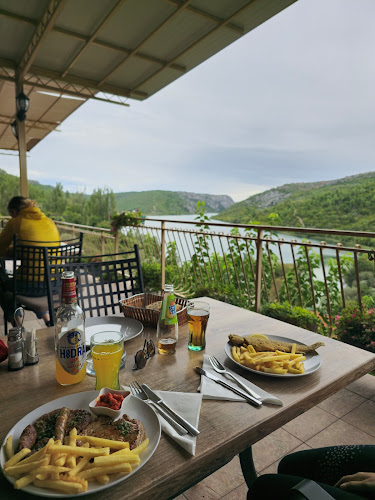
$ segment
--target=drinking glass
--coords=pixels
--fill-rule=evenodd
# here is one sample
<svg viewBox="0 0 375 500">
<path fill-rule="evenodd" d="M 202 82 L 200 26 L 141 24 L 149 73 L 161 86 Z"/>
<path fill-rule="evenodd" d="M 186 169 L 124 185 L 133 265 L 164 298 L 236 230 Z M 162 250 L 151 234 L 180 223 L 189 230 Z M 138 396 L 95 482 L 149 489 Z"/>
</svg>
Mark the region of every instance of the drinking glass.
<svg viewBox="0 0 375 500">
<path fill-rule="evenodd" d="M 189 301 L 187 305 L 188 324 L 189 332 L 189 336 L 188 349 L 195 351 L 200 351 L 205 349 L 206 341 L 206 330 L 210 312 L 210 307 L 208 303 L 201 301 Z"/>
<path fill-rule="evenodd" d="M 104 387 L 117 390 L 120 389 L 119 378 L 119 373 L 121 361 L 124 349 L 124 338 L 123 333 L 111 331 L 104 331 L 93 334 L 90 339 L 91 355 L 96 376 L 96 390 L 100 390 Z"/>
</svg>

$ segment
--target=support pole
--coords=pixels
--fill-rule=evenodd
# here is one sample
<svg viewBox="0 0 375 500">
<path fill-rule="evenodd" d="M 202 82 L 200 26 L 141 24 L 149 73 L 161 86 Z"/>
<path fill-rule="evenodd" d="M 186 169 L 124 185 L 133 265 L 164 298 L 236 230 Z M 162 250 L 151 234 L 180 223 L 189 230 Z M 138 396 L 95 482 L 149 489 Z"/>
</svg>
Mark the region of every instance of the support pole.
<svg viewBox="0 0 375 500">
<path fill-rule="evenodd" d="M 29 191 L 27 175 L 27 164 L 26 155 L 27 151 L 26 134 L 25 120 L 21 122 L 17 117 L 18 142 L 19 156 L 20 178 L 20 195 L 29 198 Z M 16 87 L 16 96 L 21 92 L 23 92 L 23 82 L 17 82 Z"/>
</svg>

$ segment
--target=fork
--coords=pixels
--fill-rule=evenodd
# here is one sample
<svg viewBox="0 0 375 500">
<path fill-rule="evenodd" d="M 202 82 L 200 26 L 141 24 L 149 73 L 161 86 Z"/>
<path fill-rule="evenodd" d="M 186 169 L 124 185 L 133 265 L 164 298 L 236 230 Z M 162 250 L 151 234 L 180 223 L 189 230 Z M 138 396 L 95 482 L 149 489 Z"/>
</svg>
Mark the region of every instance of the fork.
<svg viewBox="0 0 375 500">
<path fill-rule="evenodd" d="M 243 383 L 223 366 L 216 357 L 212 356 L 209 356 L 209 360 L 214 370 L 218 373 L 229 375 L 232 379 L 236 381 L 238 385 L 253 397 L 257 399 L 261 399 L 261 396 L 247 386 Z"/>
<path fill-rule="evenodd" d="M 183 435 L 188 434 L 188 431 L 177 422 L 162 408 L 149 399 L 147 395 L 137 381 L 129 383 L 129 385 L 132 395 L 142 400 L 155 407 L 162 417 L 175 429 L 178 434 Z"/>
</svg>

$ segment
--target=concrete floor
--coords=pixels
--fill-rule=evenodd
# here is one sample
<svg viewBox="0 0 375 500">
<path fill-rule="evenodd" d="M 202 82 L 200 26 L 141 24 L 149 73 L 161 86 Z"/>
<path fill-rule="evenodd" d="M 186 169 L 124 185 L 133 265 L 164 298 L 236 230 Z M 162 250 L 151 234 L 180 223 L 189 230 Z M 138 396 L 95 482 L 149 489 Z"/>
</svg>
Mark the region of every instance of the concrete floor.
<svg viewBox="0 0 375 500">
<path fill-rule="evenodd" d="M 309 410 L 254 445 L 253 450 L 254 462 L 258 474 L 275 473 L 280 459 L 288 453 L 305 449 L 344 444 L 375 444 L 375 377 L 368 374 L 332 396 L 317 406 Z M 235 457 L 231 462 L 178 497 L 178 500 L 219 500 L 245 500 L 247 493 L 247 488 L 242 475 L 238 457 Z M 25 327 L 39 329 L 44 326 L 44 322 L 37 319 L 33 313 L 26 311 L 25 318 Z M 0 326 L 0 335 L 4 332 L 3 320 Z"/>
</svg>

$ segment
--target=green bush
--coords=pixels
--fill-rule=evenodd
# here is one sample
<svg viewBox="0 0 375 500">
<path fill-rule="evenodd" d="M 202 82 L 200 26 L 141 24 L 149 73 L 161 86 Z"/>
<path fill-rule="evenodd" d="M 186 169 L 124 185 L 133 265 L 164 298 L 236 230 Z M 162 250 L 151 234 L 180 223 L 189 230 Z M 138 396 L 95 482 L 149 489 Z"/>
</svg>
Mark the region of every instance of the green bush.
<svg viewBox="0 0 375 500">
<path fill-rule="evenodd" d="M 261 308 L 261 314 L 274 318 L 299 327 L 316 332 L 321 324 L 320 319 L 316 316 L 314 312 L 298 306 L 292 306 L 286 302 L 284 303 L 274 303 L 263 305 Z"/>
<path fill-rule="evenodd" d="M 371 307 L 369 308 L 365 301 L 360 305 L 357 303 L 351 304 L 343 310 L 341 314 L 336 316 L 336 328 L 335 333 L 338 340 L 370 351 L 375 353 L 375 309 Z"/>
<path fill-rule="evenodd" d="M 142 263 L 142 271 L 145 289 L 146 291 L 155 292 L 160 292 L 161 288 L 161 265 L 157 261 L 152 263 Z M 172 267 L 167 265 L 165 271 L 165 279 L 166 283 L 174 283 L 174 271 Z"/>
</svg>

